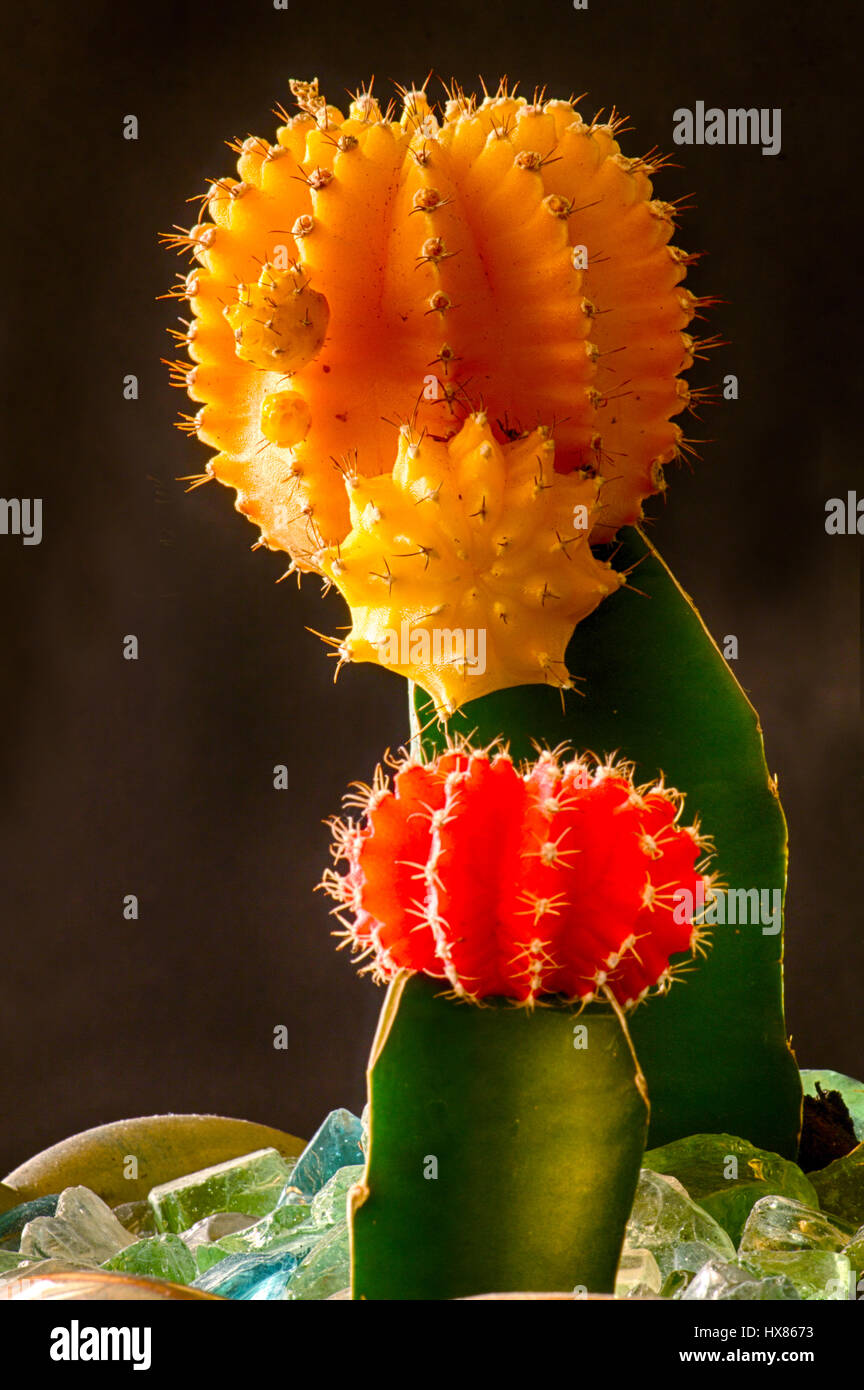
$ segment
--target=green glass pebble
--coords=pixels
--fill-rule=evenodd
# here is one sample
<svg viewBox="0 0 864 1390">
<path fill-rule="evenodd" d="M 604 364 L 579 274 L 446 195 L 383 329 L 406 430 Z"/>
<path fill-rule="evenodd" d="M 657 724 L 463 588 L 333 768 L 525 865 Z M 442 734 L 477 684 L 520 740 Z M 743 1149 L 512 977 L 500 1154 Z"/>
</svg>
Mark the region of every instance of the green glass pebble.
<svg viewBox="0 0 864 1390">
<path fill-rule="evenodd" d="M 864 1275 L 864 1225 L 854 1235 L 852 1239 L 842 1252 L 847 1256 L 853 1269 L 859 1276 Z"/>
<path fill-rule="evenodd" d="M 672 1269 L 683 1271 L 690 1275 L 694 1275 L 700 1271 L 709 1260 L 716 1257 L 716 1247 L 702 1240 L 677 1241 L 672 1252 Z"/>
<path fill-rule="evenodd" d="M 364 1172 L 364 1164 L 354 1164 L 339 1168 L 308 1204 L 294 1194 L 290 1205 L 282 1205 L 259 1222 L 236 1234 L 222 1238 L 210 1245 L 200 1245 L 196 1252 L 199 1270 L 202 1274 L 228 1255 L 280 1250 L 294 1254 L 299 1261 L 306 1261 L 306 1271 L 300 1288 L 310 1281 L 309 1259 L 335 1227 L 345 1228 L 347 1195 L 350 1188 Z M 325 1297 L 318 1294 L 303 1294 L 303 1297 Z"/>
<path fill-rule="evenodd" d="M 757 1148 L 744 1139 L 725 1134 L 697 1134 L 646 1152 L 642 1165 L 653 1171 L 673 1176 L 679 1180 L 692 1198 L 724 1228 L 734 1243 L 738 1242 L 749 1212 L 757 1200 L 770 1193 L 786 1196 L 812 1206 L 820 1205 L 813 1187 L 796 1165 L 776 1154 Z"/>
<path fill-rule="evenodd" d="M 743 1231 L 739 1247 L 739 1254 L 763 1250 L 795 1251 L 800 1250 L 825 1250 L 838 1253 L 843 1251 L 853 1233 L 852 1228 L 837 1223 L 823 1213 L 809 1206 L 787 1198 L 771 1195 L 760 1199 L 751 1210 Z"/>
<path fill-rule="evenodd" d="M 815 1098 L 817 1094 L 817 1082 L 824 1091 L 832 1090 L 840 1093 L 850 1114 L 857 1139 L 864 1143 L 864 1082 L 832 1070 L 806 1069 L 801 1071 L 804 1094 Z"/>
<path fill-rule="evenodd" d="M 818 1202 L 824 1211 L 851 1223 L 856 1228 L 864 1222 L 864 1142 L 844 1157 L 836 1160 L 823 1169 L 808 1175 L 810 1180 L 818 1195 Z"/>
<path fill-rule="evenodd" d="M 145 1238 L 125 1248 L 103 1265 L 103 1269 L 165 1279 L 184 1285 L 192 1282 L 199 1272 L 195 1259 L 178 1235 L 163 1234 Z"/>
<path fill-rule="evenodd" d="M 349 1241 L 347 1222 L 342 1222 L 335 1226 L 324 1236 L 304 1259 L 292 1275 L 282 1296 L 286 1300 L 323 1300 L 344 1289 L 350 1281 L 350 1264 Z"/>
<path fill-rule="evenodd" d="M 296 1203 L 278 1208 L 261 1220 L 236 1233 L 226 1235 L 209 1245 L 199 1245 L 195 1251 L 199 1272 L 203 1273 L 219 1260 L 231 1254 L 244 1254 L 283 1249 L 302 1258 L 321 1235 L 320 1231 L 312 1227 L 308 1220 L 310 1209 L 307 1204 Z"/>
<path fill-rule="evenodd" d="M 683 1271 L 681 1246 L 693 1247 L 683 1253 L 688 1257 L 686 1267 L 692 1271 L 701 1256 L 701 1263 L 713 1256 L 734 1261 L 736 1252 L 730 1237 L 711 1215 L 693 1201 L 679 1180 L 642 1168 L 633 1205 L 625 1234 L 624 1251 L 650 1250 L 654 1256 L 664 1279 L 673 1271 Z"/>
<path fill-rule="evenodd" d="M 231 1252 L 224 1250 L 218 1243 L 198 1245 L 192 1254 L 196 1262 L 197 1278 L 205 1274 L 213 1267 L 226 1259 Z"/>
<path fill-rule="evenodd" d="M 845 1255 L 822 1250 L 780 1251 L 759 1250 L 740 1254 L 740 1265 L 762 1278 L 773 1276 L 786 1276 L 803 1299 L 815 1301 L 839 1301 L 850 1299 L 853 1281 L 850 1262 Z"/>
<path fill-rule="evenodd" d="M 225 1237 L 246 1229 L 255 1224 L 254 1218 L 244 1213 L 226 1212 L 219 1212 L 203 1218 L 181 1234 L 181 1238 L 188 1249 L 194 1253 L 201 1247 L 212 1244 Z"/>
<path fill-rule="evenodd" d="M 679 1299 L 689 1286 L 694 1277 L 691 1273 L 682 1269 L 674 1269 L 665 1277 L 661 1290 L 661 1297 L 668 1300 Z"/>
<path fill-rule="evenodd" d="M 713 1259 L 706 1263 L 681 1295 L 681 1301 L 800 1301 L 800 1295 L 786 1275 L 776 1275 L 763 1278 L 754 1277 L 753 1273 L 736 1264 Z"/>
<path fill-rule="evenodd" d="M 639 1249 L 622 1252 L 617 1272 L 614 1290 L 616 1298 L 636 1298 L 648 1295 L 659 1295 L 663 1283 L 663 1279 L 655 1257 L 650 1250 Z"/>
<path fill-rule="evenodd" d="M 207 1168 L 153 1188 L 148 1197 L 159 1232 L 179 1233 L 188 1229 L 203 1218 L 217 1212 L 239 1212 L 258 1218 L 264 1216 L 274 1209 L 292 1173 L 292 1168 L 274 1148 L 255 1151 L 242 1157 Z"/>
<path fill-rule="evenodd" d="M 349 1189 L 360 1180 L 365 1170 L 364 1164 L 345 1165 L 337 1171 L 314 1197 L 311 1204 L 311 1222 L 317 1226 L 328 1226 L 347 1220 L 346 1206 Z"/>
<path fill-rule="evenodd" d="M 80 1267 L 94 1267 L 100 1265 L 134 1241 L 134 1237 L 122 1226 L 108 1206 L 94 1193 L 84 1186 L 66 1188 L 58 1199 L 55 1217 L 39 1216 L 27 1223 L 22 1233 L 20 1248 L 22 1255 L 32 1259 L 55 1259 Z"/>
<path fill-rule="evenodd" d="M 138 1238 L 155 1234 L 156 1230 L 154 1213 L 147 1200 L 137 1200 L 117 1205 L 113 1209 L 113 1213 L 122 1226 L 131 1234 Z"/>
</svg>

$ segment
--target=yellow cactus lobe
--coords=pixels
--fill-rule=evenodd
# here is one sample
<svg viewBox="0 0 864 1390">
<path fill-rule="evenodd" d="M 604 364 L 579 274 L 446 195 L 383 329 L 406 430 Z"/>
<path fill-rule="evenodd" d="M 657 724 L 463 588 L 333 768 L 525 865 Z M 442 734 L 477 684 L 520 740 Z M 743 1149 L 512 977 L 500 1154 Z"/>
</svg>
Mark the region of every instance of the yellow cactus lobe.
<svg viewBox="0 0 864 1390">
<path fill-rule="evenodd" d="M 676 377 L 692 363 L 692 341 L 684 332 L 698 302 L 680 286 L 688 257 L 670 246 L 675 210 L 653 198 L 651 161 L 624 158 L 611 125 L 586 124 L 567 101 L 529 102 L 501 91 L 479 103 L 457 91 L 437 113 L 424 92 L 406 91 L 398 119 L 364 91 L 352 102 L 347 116 L 327 103 L 314 81 L 291 86 L 302 111 L 279 128 L 275 144 L 251 136 L 239 149 L 238 176 L 211 185 L 201 222 L 182 241 L 198 264 L 179 292 L 190 300 L 193 319 L 185 340 L 196 367 L 189 393 L 204 406 L 194 423 L 200 438 L 219 452 L 210 465 L 214 477 L 237 490 L 237 506 L 258 526 L 268 546 L 289 551 L 298 569 L 316 570 L 320 553 L 344 540 L 352 524 L 340 469 L 371 478 L 390 472 L 398 427 L 408 422 L 427 438 L 451 439 L 474 409 L 484 408 L 499 443 L 547 424 L 554 430 L 559 474 L 592 468 L 604 483 L 593 516 L 593 540 L 609 539 L 619 525 L 639 519 L 643 499 L 662 487 L 663 465 L 678 455 L 681 435 L 671 418 L 687 404 Z M 289 418 L 279 427 L 269 398 L 287 390 L 306 404 Z"/>
<path fill-rule="evenodd" d="M 240 285 L 237 301 L 226 308 L 225 315 L 234 333 L 237 357 L 264 371 L 295 373 L 312 362 L 321 350 L 327 330 L 329 312 L 326 297 L 308 287 L 298 275 L 288 272 L 281 273 L 267 265 L 255 285 Z M 300 234 L 296 223 L 295 234 Z"/>
<path fill-rule="evenodd" d="M 311 422 L 311 413 L 304 398 L 295 392 L 286 390 L 271 393 L 264 398 L 261 407 L 261 432 L 268 441 L 281 447 L 287 448 L 299 443 L 307 435 Z"/>
<path fill-rule="evenodd" d="M 447 443 L 401 430 L 395 468 L 370 479 L 354 472 L 343 480 L 349 501 L 351 529 L 344 540 L 315 554 L 312 562 L 337 586 L 351 608 L 352 630 L 339 649 L 342 660 L 378 662 L 417 682 L 432 696 L 440 715 L 447 715 L 466 701 L 511 685 L 546 682 L 570 688 L 564 655 L 573 627 L 624 581 L 621 575 L 595 558 L 587 539 L 599 505 L 600 480 L 582 473 L 560 474 L 555 471 L 555 446 L 549 430 L 541 429 L 515 442 L 500 445 L 484 415 L 473 415 Z"/>
</svg>

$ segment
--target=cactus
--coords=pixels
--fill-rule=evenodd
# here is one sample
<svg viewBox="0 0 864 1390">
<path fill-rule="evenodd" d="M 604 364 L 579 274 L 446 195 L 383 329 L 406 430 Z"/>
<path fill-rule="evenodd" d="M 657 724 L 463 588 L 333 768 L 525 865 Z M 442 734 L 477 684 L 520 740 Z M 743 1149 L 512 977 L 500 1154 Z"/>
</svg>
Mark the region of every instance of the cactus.
<svg viewBox="0 0 864 1390">
<path fill-rule="evenodd" d="M 214 478 L 236 490 L 236 506 L 260 529 L 258 544 L 290 554 L 290 571 L 315 573 L 341 591 L 352 613 L 349 635 L 333 643 L 340 661 L 377 661 L 411 680 L 412 757 L 361 803 L 368 821 L 336 828 L 349 872 L 329 876 L 350 939 L 390 988 L 369 1079 L 374 1106 L 369 1178 L 355 1209 L 355 1289 L 374 1298 L 395 1287 L 368 1259 L 378 1231 L 387 1266 L 400 1267 L 399 1201 L 435 1251 L 426 1289 L 475 1291 L 480 1274 L 433 1192 L 408 1173 L 399 1105 L 419 1144 L 429 1121 L 405 1068 L 427 1078 L 449 1164 L 466 1169 L 468 1207 L 447 1199 L 495 1250 L 489 1275 L 580 1281 L 553 1241 L 555 1224 L 524 1175 L 551 1186 L 558 1170 L 592 1188 L 573 1138 L 598 1112 L 561 1056 L 544 1071 L 533 1050 L 546 1026 L 551 1057 L 574 1018 L 599 1009 L 611 1071 L 604 1112 L 628 1173 L 645 1104 L 623 1012 L 657 991 L 665 996 L 633 1016 L 633 1035 L 652 1095 L 652 1145 L 695 1132 L 726 1131 L 794 1157 L 802 1097 L 782 1018 L 782 933 L 718 928 L 710 961 L 690 991 L 667 990 L 683 954 L 698 949 L 701 927 L 672 913 L 669 885 L 703 885 L 700 832 L 680 830 L 664 774 L 700 809 L 729 886 L 783 891 L 786 863 L 785 824 L 753 711 L 681 589 L 638 529 L 644 501 L 664 489 L 664 466 L 690 449 L 674 417 L 696 399 L 681 376 L 716 340 L 691 338 L 689 324 L 705 301 L 681 286 L 690 257 L 670 243 L 679 209 L 654 199 L 650 179 L 663 160 L 625 158 L 617 142 L 621 119 L 583 121 L 572 102 L 518 99 L 504 84 L 481 102 L 453 87 L 439 112 L 422 91 L 405 91 L 399 112 L 360 92 L 344 115 L 310 83 L 291 83 L 300 114 L 284 117 L 273 144 L 252 136 L 236 146 L 239 177 L 210 184 L 199 223 L 169 238 L 198 262 L 176 291 L 193 315 L 176 335 L 193 361 L 171 363 L 174 378 L 203 408 L 183 425 L 217 452 L 195 484 Z M 526 1137 L 510 1195 L 525 1259 L 496 1243 L 495 1215 L 478 1195 L 496 1134 L 509 1113 Z M 538 746 L 579 745 L 607 759 L 561 765 L 552 753 L 520 773 L 504 751 L 477 753 L 453 741 L 459 729 L 524 759 Z M 582 1273 L 606 1287 L 629 1177 L 610 1196 L 610 1241 Z M 468 1082 L 458 1065 L 486 1028 L 489 1042 Z M 529 1089 L 543 1073 L 548 1114 L 537 1116 Z M 565 791 L 565 806 L 537 791 L 545 779 Z M 577 857 L 556 857 L 559 826 Z M 522 853 L 540 835 L 549 861 Z M 587 1195 L 578 1220 L 593 1231 Z M 638 592 L 625 581 L 638 564 Z"/>
<path fill-rule="evenodd" d="M 699 811 L 702 826 L 716 849 L 715 871 L 729 888 L 755 888 L 784 892 L 788 838 L 775 780 L 768 774 L 759 719 L 690 601 L 646 538 L 632 527 L 623 529 L 615 563 L 626 570 L 638 566 L 638 589 L 626 587 L 577 627 L 566 656 L 570 668 L 579 675 L 582 695 L 562 706 L 556 692 L 533 685 L 502 691 L 465 705 L 445 728 L 436 722 L 430 700 L 415 686 L 412 710 L 416 749 L 430 757 L 461 729 L 486 742 L 506 732 L 514 757 L 529 757 L 535 741 L 572 743 L 600 750 L 624 749 L 642 780 L 656 779 L 662 771 Z M 656 1147 L 693 1133 L 726 1131 L 795 1160 L 801 1120 L 802 1085 L 786 1035 L 783 1001 L 783 936 L 779 921 L 764 932 L 761 924 L 713 927 L 711 954 L 686 990 L 676 990 L 632 1018 L 631 1029 L 652 1099 L 650 1146 Z"/>
<path fill-rule="evenodd" d="M 711 883 L 697 863 L 707 847 L 696 826 L 680 827 L 681 797 L 661 784 L 637 788 L 626 765 L 573 759 L 563 764 L 547 750 L 527 770 L 518 771 L 506 751 L 478 750 L 456 744 L 426 766 L 409 758 L 397 764 L 392 790 L 380 769 L 365 798 L 362 822 L 333 820 L 336 859 L 348 865 L 345 874 L 331 869 L 324 880 L 347 936 L 379 980 L 392 980 L 400 970 L 419 971 L 446 981 L 454 997 L 476 1002 L 493 995 L 531 1005 L 548 994 L 588 1003 L 607 986 L 625 1009 L 641 1002 L 652 989 L 666 991 L 674 973 L 669 957 L 696 950 L 700 935 L 692 917 L 693 904 L 711 895 Z"/>
<path fill-rule="evenodd" d="M 599 480 L 580 473 L 555 473 L 556 444 L 547 430 L 538 430 L 520 440 L 499 445 L 485 415 L 474 414 L 448 443 L 402 431 L 394 472 L 368 479 L 356 474 L 349 479 L 352 530 L 344 541 L 319 556 L 322 572 L 338 586 L 350 606 L 354 626 L 338 647 L 339 660 L 377 661 L 418 682 L 434 697 L 438 714 L 447 715 L 467 699 L 512 685 L 541 680 L 566 689 L 571 685 L 563 655 L 574 626 L 624 581 L 624 576 L 596 557 L 587 540 L 589 521 L 598 511 Z"/>
<path fill-rule="evenodd" d="M 408 758 L 397 764 L 392 789 L 379 768 L 371 788 L 353 792 L 348 804 L 363 806 L 362 820 L 334 821 L 334 855 L 347 869 L 324 875 L 348 939 L 378 978 L 392 981 L 369 1066 L 370 1146 L 366 1172 L 352 1203 L 352 1285 L 355 1298 L 439 1298 L 494 1291 L 568 1289 L 611 1290 L 643 1149 L 648 1112 L 644 1083 L 626 1028 L 625 1014 L 653 992 L 664 992 L 703 936 L 692 912 L 699 888 L 711 890 L 699 862 L 706 845 L 696 826 L 681 826 L 682 798 L 662 785 L 636 788 L 626 766 L 544 754 L 518 770 L 505 751 L 477 750 L 457 743 L 427 765 Z"/>
<path fill-rule="evenodd" d="M 260 528 L 259 544 L 290 552 L 293 569 L 323 573 L 342 589 L 352 607 L 356 635 L 340 652 L 345 660 L 379 660 L 379 647 L 363 624 L 371 599 L 339 565 L 342 543 L 387 585 L 384 606 L 409 607 L 414 586 L 423 588 L 425 610 L 443 605 L 466 584 L 489 589 L 489 607 L 512 605 L 514 576 L 486 563 L 511 537 L 557 530 L 546 563 L 526 551 L 525 568 L 557 625 L 570 628 L 603 594 L 596 584 L 568 579 L 563 594 L 550 579 L 580 544 L 581 568 L 591 568 L 584 540 L 598 543 L 640 516 L 643 500 L 664 489 L 663 467 L 689 447 L 673 417 L 692 401 L 681 374 L 701 348 L 685 330 L 702 302 L 680 286 L 690 257 L 671 244 L 677 208 L 654 199 L 650 177 L 663 160 L 625 158 L 615 138 L 623 120 L 585 122 L 571 102 L 517 99 L 504 84 L 480 102 L 454 87 L 437 115 L 424 91 L 404 91 L 401 114 L 362 92 L 343 115 L 310 83 L 291 83 L 301 111 L 278 128 L 274 144 L 253 136 L 238 146 L 238 177 L 210 184 L 199 223 L 167 238 L 198 262 L 174 293 L 190 302 L 193 320 L 175 335 L 193 359 L 171 363 L 175 379 L 203 408 L 182 424 L 218 452 L 196 482 L 212 477 L 236 489 L 236 506 Z M 535 493 L 514 485 L 502 514 L 473 512 L 473 530 L 484 542 L 475 567 L 470 545 L 459 555 L 399 544 L 395 528 L 408 515 L 399 500 L 378 538 L 367 518 L 361 546 L 354 494 L 358 482 L 392 474 L 401 425 L 430 457 L 479 409 L 495 427 L 495 471 L 522 470 L 532 430 L 554 431 L 554 448 L 540 449 Z M 539 664 L 524 659 L 520 637 L 510 636 L 493 664 L 499 685 L 529 680 L 566 685 L 557 636 Z M 471 696 L 456 673 L 440 669 L 430 685 L 444 710 Z M 570 476 L 574 486 L 545 499 L 545 488 Z M 505 620 L 491 621 L 493 647 Z M 431 459 L 432 475 L 442 480 L 443 463 Z"/>
<path fill-rule="evenodd" d="M 490 999 L 482 1009 L 446 999 L 433 979 L 401 972 L 389 987 L 368 1068 L 369 1150 L 365 1175 L 351 1195 L 351 1282 L 355 1299 L 436 1299 L 518 1291 L 611 1292 L 645 1142 L 648 1108 L 641 1075 L 621 1021 L 612 1010 L 591 1004 L 580 1011 L 562 1006 L 528 1010 Z"/>
</svg>

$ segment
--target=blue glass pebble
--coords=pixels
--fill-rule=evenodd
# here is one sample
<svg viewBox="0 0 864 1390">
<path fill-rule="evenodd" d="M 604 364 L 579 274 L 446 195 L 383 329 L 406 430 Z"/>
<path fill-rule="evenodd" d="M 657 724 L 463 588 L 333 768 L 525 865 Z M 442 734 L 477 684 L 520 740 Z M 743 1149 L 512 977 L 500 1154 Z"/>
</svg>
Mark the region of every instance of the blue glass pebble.
<svg viewBox="0 0 864 1390">
<path fill-rule="evenodd" d="M 229 1255 L 194 1280 L 191 1286 L 230 1299 L 248 1301 L 265 1301 L 281 1299 L 288 1281 L 298 1263 L 296 1255 L 282 1251 L 280 1252 Z"/>
<path fill-rule="evenodd" d="M 330 1112 L 299 1158 L 291 1176 L 290 1183 L 279 1204 L 296 1200 L 297 1192 L 308 1198 L 317 1193 L 332 1176 L 342 1167 L 364 1163 L 364 1157 L 361 1145 L 363 1131 L 361 1119 L 342 1107 Z"/>
<path fill-rule="evenodd" d="M 60 1194 L 54 1194 L 37 1198 L 16 1207 L 0 1215 L 0 1249 L 8 1249 L 17 1250 L 24 1227 L 28 1222 L 37 1217 L 54 1217 Z"/>
</svg>

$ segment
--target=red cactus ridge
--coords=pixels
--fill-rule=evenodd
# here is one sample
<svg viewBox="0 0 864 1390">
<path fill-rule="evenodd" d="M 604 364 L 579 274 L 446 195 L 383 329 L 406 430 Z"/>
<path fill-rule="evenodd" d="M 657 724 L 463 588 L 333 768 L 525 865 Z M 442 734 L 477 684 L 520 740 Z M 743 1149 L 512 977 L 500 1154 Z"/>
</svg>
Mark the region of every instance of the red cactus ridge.
<svg viewBox="0 0 864 1390">
<path fill-rule="evenodd" d="M 684 798 L 661 783 L 636 788 L 630 765 L 578 757 L 564 762 L 554 752 L 544 752 L 532 763 L 517 769 L 505 749 L 477 750 L 457 743 L 429 763 L 407 757 L 394 765 L 392 786 L 380 767 L 372 785 L 345 799 L 363 812 L 360 821 L 335 819 L 333 857 L 346 871 L 328 870 L 322 884 L 337 901 L 336 913 L 351 944 L 381 981 L 404 969 L 447 980 L 454 994 L 475 1002 L 494 995 L 529 1005 L 545 995 L 586 1002 L 608 990 L 624 1008 L 637 1004 L 652 990 L 665 991 L 680 966 L 669 958 L 696 951 L 704 937 L 687 906 L 703 901 L 713 881 L 703 873 L 706 844 L 697 827 L 679 825 Z"/>
</svg>

